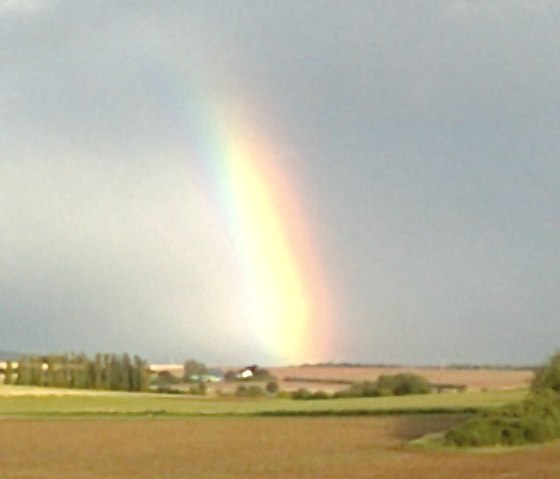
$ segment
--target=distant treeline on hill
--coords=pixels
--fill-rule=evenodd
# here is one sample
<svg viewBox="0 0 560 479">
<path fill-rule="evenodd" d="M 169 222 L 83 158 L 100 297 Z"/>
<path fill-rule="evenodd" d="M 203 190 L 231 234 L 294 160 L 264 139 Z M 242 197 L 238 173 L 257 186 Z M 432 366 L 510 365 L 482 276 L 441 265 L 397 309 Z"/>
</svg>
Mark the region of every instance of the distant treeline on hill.
<svg viewBox="0 0 560 479">
<path fill-rule="evenodd" d="M 537 365 L 517 365 L 483 364 L 449 364 L 444 367 L 445 369 L 470 370 L 494 370 L 517 371 L 528 371 L 526 370 L 535 371 L 540 367 Z"/>
<path fill-rule="evenodd" d="M 147 362 L 135 355 L 132 359 L 128 354 L 119 355 L 109 354 L 96 354 L 92 359 L 83 354 L 60 354 L 58 355 L 34 356 L 24 356 L 19 359 L 17 367 L 9 361 L 6 366 L 4 384 L 10 384 L 52 387 L 109 390 L 138 391 L 147 390 L 149 385 L 148 369 Z"/>
<path fill-rule="evenodd" d="M 322 362 L 320 363 L 306 363 L 299 365 L 299 367 L 316 368 L 372 368 L 395 369 L 415 368 L 430 369 L 451 369 L 474 370 L 485 370 L 489 369 L 496 370 L 508 370 L 517 371 L 536 370 L 539 366 L 531 365 L 517 365 L 483 364 L 463 364 L 459 363 L 455 364 L 435 365 L 408 365 L 385 363 L 366 363 L 344 362 Z"/>
<path fill-rule="evenodd" d="M 350 385 L 356 382 L 353 380 L 338 379 L 322 378 L 312 378 L 293 376 L 287 376 L 283 378 L 283 381 L 288 382 L 303 382 L 312 383 L 335 384 Z"/>
</svg>

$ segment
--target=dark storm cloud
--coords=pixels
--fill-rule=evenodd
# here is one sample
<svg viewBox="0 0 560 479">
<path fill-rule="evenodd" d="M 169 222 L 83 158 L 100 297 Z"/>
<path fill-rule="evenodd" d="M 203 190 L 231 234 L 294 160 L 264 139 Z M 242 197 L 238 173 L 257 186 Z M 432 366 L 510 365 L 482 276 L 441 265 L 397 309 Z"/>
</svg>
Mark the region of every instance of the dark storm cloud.
<svg viewBox="0 0 560 479">
<path fill-rule="evenodd" d="M 188 155 L 189 132 L 182 135 L 176 124 L 184 121 L 172 74 L 180 70 L 185 89 L 191 80 L 204 87 L 205 95 L 235 99 L 261 120 L 266 135 L 296 154 L 286 159 L 301 177 L 306 208 L 316 221 L 315 237 L 338 305 L 339 343 L 332 359 L 410 362 L 469 361 L 535 361 L 554 350 L 560 303 L 553 288 L 560 278 L 558 202 L 560 198 L 558 52 L 560 45 L 557 30 L 560 8 L 555 2 L 520 1 L 342 2 L 131 2 L 6 0 L 0 3 L 0 268 L 0 320 L 7 349 L 138 349 L 161 359 L 196 354 L 217 361 L 242 361 L 256 352 L 237 328 L 235 300 L 216 296 L 233 269 L 221 223 L 208 220 L 211 195 L 204 171 Z M 238 343 L 238 350 L 216 353 L 217 333 L 226 330 Z"/>
</svg>

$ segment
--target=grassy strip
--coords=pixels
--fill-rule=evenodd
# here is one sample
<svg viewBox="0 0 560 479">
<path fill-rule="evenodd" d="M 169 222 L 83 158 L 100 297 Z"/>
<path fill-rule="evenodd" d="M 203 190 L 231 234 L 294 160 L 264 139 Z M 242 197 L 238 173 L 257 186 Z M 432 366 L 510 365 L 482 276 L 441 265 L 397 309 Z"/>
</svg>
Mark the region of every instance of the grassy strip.
<svg viewBox="0 0 560 479">
<path fill-rule="evenodd" d="M 453 415 L 473 415 L 481 410 L 474 408 L 406 408 L 404 409 L 335 409 L 313 410 L 276 410 L 245 412 L 175 412 L 164 410 L 127 411 L 50 411 L 16 412 L 0 417 L 5 418 L 51 417 L 55 418 L 74 417 L 166 417 L 174 418 L 189 417 L 324 417 L 389 416 L 416 415 L 436 415 L 440 414 Z"/>
<path fill-rule="evenodd" d="M 311 417 L 334 416 L 352 417 L 353 416 L 391 416 L 414 415 L 431 415 L 446 414 L 469 415 L 477 413 L 481 409 L 469 407 L 470 408 L 409 408 L 387 409 L 352 409 L 338 410 L 334 409 L 318 410 L 285 410 L 265 411 L 249 414 L 252 416 L 275 417 Z"/>
<path fill-rule="evenodd" d="M 520 401 L 526 397 L 526 391 L 482 392 L 375 398 L 363 398 L 295 401 L 288 399 L 262 398 L 193 398 L 177 396 L 161 397 L 136 395 L 94 396 L 38 396 L 0 397 L 0 417 L 33 416 L 112 416 L 167 416 L 171 417 L 242 416 L 328 416 L 385 415 L 406 414 L 471 413 Z"/>
</svg>

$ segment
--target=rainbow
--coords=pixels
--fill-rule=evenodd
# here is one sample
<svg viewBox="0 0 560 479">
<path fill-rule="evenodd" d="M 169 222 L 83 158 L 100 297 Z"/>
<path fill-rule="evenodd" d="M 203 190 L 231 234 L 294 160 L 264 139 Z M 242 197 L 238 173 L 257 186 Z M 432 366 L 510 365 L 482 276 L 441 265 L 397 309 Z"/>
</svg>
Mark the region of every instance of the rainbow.
<svg viewBox="0 0 560 479">
<path fill-rule="evenodd" d="M 234 320 L 241 322 L 257 349 L 275 361 L 295 363 L 318 361 L 331 359 L 333 309 L 325 275 L 318 255 L 319 247 L 311 238 L 312 223 L 303 212 L 302 203 L 298 196 L 297 179 L 295 175 L 290 175 L 276 148 L 267 141 L 262 133 L 232 104 L 217 100 L 217 107 L 212 105 L 211 95 L 196 87 L 196 95 L 182 83 L 181 91 L 175 93 L 179 100 L 187 109 L 175 123 L 189 125 L 195 144 L 195 153 L 210 175 L 211 187 L 216 188 L 220 214 L 226 217 L 228 233 L 233 240 L 237 276 L 231 279 L 243 317 Z"/>
<path fill-rule="evenodd" d="M 271 355 L 279 360 L 292 362 L 315 361 L 328 358 L 327 334 L 330 330 L 331 305 L 329 305 L 325 278 L 315 253 L 318 249 L 312 242 L 308 231 L 310 223 L 302 213 L 295 186 L 295 180 L 279 168 L 280 163 L 273 153 L 274 149 L 266 146 L 263 140 L 251 141 L 231 127 L 222 132 L 226 141 L 219 159 L 223 167 L 222 187 L 223 203 L 227 208 L 230 229 L 234 237 L 244 299 L 247 303 L 248 326 L 255 338 Z"/>
</svg>

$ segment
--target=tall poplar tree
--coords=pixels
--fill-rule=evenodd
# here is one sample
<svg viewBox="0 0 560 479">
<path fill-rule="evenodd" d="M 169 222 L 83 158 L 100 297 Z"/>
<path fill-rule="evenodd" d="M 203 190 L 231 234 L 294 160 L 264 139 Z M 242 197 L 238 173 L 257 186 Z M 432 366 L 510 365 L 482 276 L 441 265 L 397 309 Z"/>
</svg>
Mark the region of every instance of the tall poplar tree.
<svg viewBox="0 0 560 479">
<path fill-rule="evenodd" d="M 13 384 L 13 366 L 11 361 L 7 361 L 6 367 L 5 374 L 4 384 L 9 385 Z"/>
</svg>

